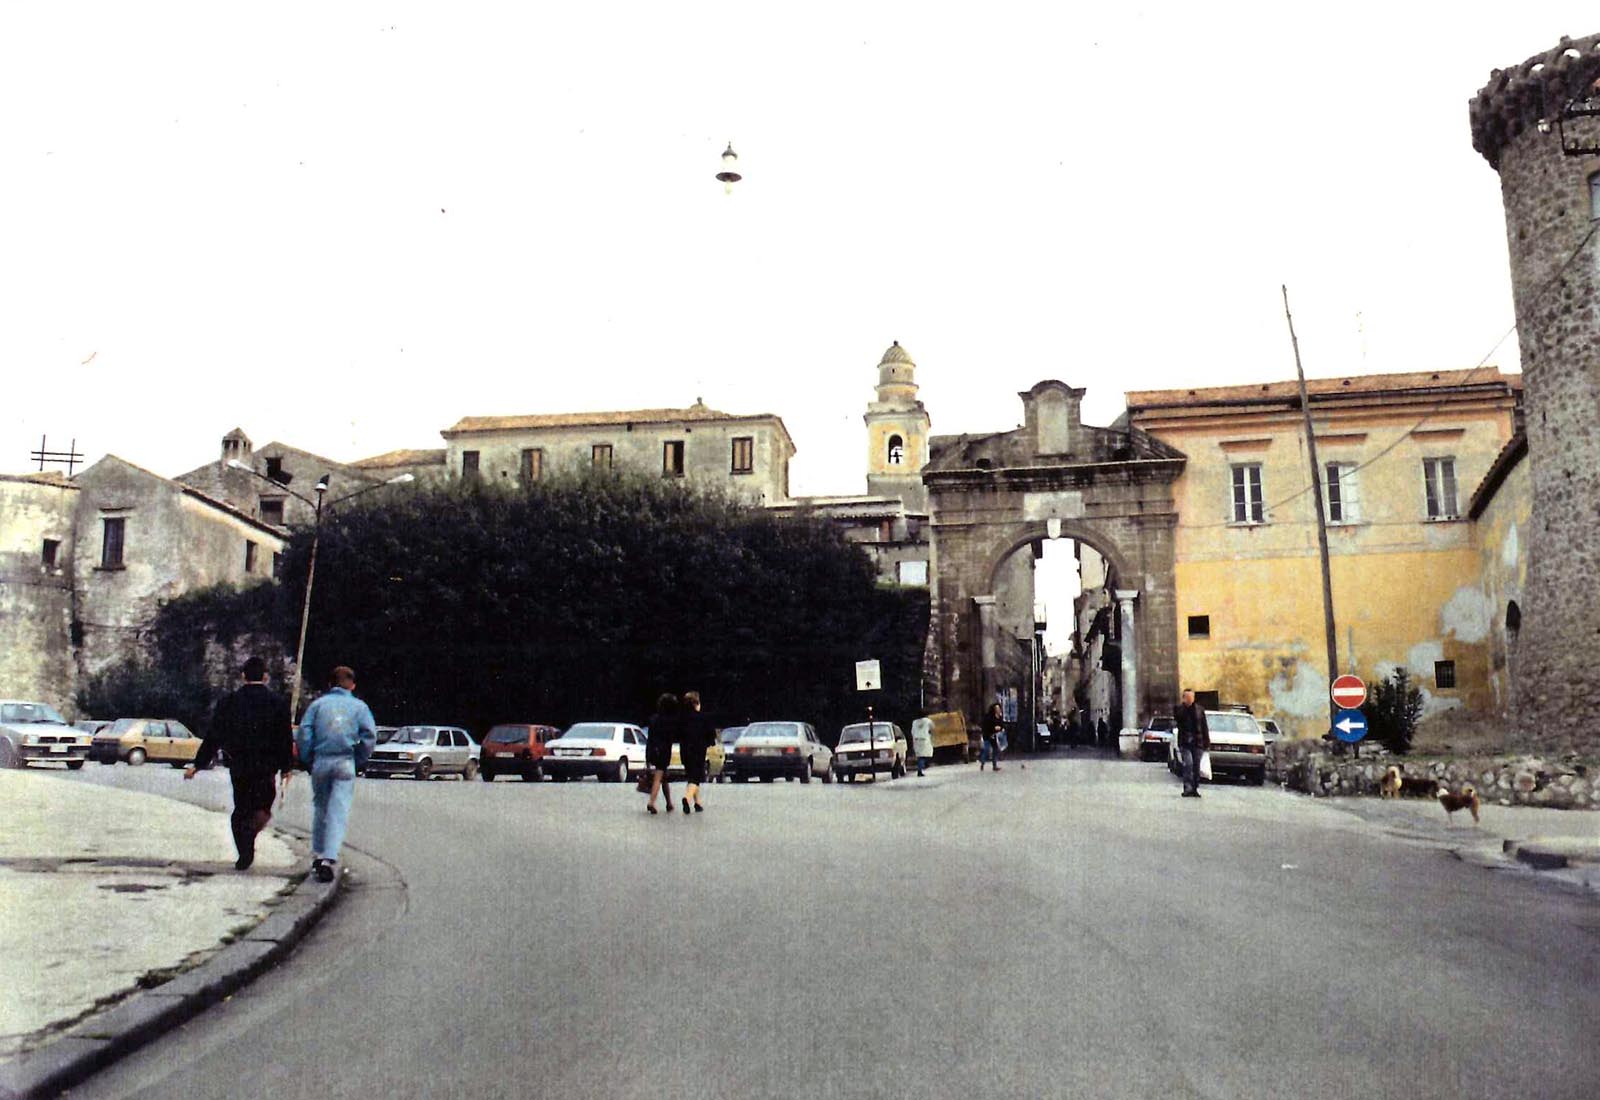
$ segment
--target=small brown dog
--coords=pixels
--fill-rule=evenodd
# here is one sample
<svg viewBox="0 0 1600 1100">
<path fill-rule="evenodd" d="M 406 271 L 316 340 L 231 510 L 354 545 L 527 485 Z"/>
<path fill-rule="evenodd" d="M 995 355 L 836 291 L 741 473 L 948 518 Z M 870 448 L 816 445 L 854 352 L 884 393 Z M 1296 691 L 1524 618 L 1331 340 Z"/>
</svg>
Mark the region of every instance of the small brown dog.
<svg viewBox="0 0 1600 1100">
<path fill-rule="evenodd" d="M 1400 770 L 1397 766 L 1390 766 L 1385 770 L 1380 787 L 1381 797 L 1386 799 L 1399 797 L 1402 789 L 1402 778 Z"/>
<path fill-rule="evenodd" d="M 1474 787 L 1467 785 L 1458 793 L 1452 793 L 1445 787 L 1440 788 L 1437 796 L 1449 819 L 1457 810 L 1468 809 L 1475 823 L 1480 821 L 1480 799 Z"/>
</svg>

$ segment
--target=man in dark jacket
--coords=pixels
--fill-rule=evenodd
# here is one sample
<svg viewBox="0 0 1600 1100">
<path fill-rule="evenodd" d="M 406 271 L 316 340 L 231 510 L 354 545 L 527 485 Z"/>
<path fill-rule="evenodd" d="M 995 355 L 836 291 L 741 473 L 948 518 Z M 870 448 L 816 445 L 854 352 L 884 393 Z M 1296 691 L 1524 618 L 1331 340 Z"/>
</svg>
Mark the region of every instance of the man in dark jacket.
<svg viewBox="0 0 1600 1100">
<path fill-rule="evenodd" d="M 1186 689 L 1182 692 L 1181 703 L 1175 712 L 1176 736 L 1184 784 L 1183 797 L 1199 797 L 1200 761 L 1202 754 L 1209 749 L 1209 731 L 1204 709 L 1196 704 L 1193 689 Z"/>
<path fill-rule="evenodd" d="M 292 726 L 287 701 L 267 688 L 265 662 L 254 656 L 242 666 L 244 685 L 217 704 L 209 730 L 193 762 L 184 772 L 185 779 L 192 779 L 197 770 L 209 767 L 220 750 L 226 752 L 233 790 L 234 806 L 230 821 L 237 852 L 236 869 L 247 870 L 254 861 L 256 836 L 270 821 L 278 774 L 288 779 L 294 767 Z"/>
</svg>

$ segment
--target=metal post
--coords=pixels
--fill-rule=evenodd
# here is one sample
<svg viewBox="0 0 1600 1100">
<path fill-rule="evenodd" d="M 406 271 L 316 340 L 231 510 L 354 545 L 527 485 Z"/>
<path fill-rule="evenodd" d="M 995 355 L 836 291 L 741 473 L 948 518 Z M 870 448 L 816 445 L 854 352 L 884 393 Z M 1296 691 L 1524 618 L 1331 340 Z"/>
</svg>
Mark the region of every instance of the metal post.
<svg viewBox="0 0 1600 1100">
<path fill-rule="evenodd" d="M 869 703 L 867 707 L 867 713 L 869 728 L 869 757 L 872 780 L 876 781 L 875 723 L 873 715 L 873 706 Z"/>
<path fill-rule="evenodd" d="M 1317 455 L 1313 422 L 1309 406 L 1307 387 L 1289 305 L 1286 285 L 1281 285 L 1284 306 L 1296 363 L 1299 393 L 1303 411 L 1309 460 L 1311 469 L 1322 585 L 1325 641 L 1329 684 L 1339 675 L 1330 564 L 1321 473 Z M 1337 705 L 1329 694 L 1329 728 L 1331 732 L 1337 713 Z"/>
<path fill-rule="evenodd" d="M 295 674 L 291 695 L 291 722 L 299 722 L 298 704 L 302 689 L 304 652 L 308 626 L 310 605 L 320 538 L 320 520 L 325 491 L 319 487 L 315 504 L 314 530 L 296 655 Z"/>
</svg>

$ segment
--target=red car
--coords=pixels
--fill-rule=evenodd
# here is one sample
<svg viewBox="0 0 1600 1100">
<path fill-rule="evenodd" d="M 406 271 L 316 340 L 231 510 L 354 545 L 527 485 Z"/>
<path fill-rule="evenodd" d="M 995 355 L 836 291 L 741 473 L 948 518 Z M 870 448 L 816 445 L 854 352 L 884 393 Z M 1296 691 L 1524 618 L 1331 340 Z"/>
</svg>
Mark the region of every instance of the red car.
<svg viewBox="0 0 1600 1100">
<path fill-rule="evenodd" d="M 542 780 L 544 776 L 543 761 L 547 753 L 546 742 L 558 738 L 562 732 L 555 727 L 537 724 L 507 723 L 493 726 L 482 742 L 480 760 L 480 775 L 485 782 L 490 782 L 498 775 L 518 774 L 526 781 Z"/>
</svg>

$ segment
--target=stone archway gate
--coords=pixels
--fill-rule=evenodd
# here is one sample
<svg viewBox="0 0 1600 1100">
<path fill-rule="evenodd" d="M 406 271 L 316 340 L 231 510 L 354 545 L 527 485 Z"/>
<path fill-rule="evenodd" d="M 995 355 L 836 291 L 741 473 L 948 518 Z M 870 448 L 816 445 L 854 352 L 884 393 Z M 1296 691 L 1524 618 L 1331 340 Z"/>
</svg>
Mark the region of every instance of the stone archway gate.
<svg viewBox="0 0 1600 1100">
<path fill-rule="evenodd" d="M 1051 379 L 1020 395 L 1026 412 L 1023 427 L 1005 433 L 933 437 L 923 475 L 931 510 L 931 622 L 925 666 L 925 697 L 930 709 L 959 710 L 973 720 L 994 696 L 994 592 L 1002 565 L 1019 549 L 1057 534 L 1086 543 L 1106 560 L 1122 631 L 1122 726 L 1138 726 L 1139 716 L 1171 711 L 1177 700 L 1177 639 L 1174 566 L 1175 510 L 1172 486 L 1187 462 L 1184 454 L 1136 429 L 1083 426 L 1079 412 L 1084 391 Z"/>
</svg>

